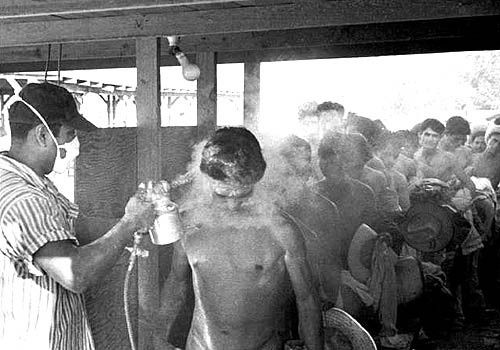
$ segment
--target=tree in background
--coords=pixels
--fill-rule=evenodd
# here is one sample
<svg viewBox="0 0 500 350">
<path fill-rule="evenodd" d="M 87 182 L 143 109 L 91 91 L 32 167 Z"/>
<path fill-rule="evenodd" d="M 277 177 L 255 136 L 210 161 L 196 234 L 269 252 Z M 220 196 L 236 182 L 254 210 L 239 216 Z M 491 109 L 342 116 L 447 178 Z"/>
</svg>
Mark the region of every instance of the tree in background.
<svg viewBox="0 0 500 350">
<path fill-rule="evenodd" d="M 490 110 L 496 110 L 500 109 L 500 51 L 489 51 L 485 52 L 471 53 L 467 55 L 467 63 L 462 77 L 465 83 L 470 87 L 472 92 L 470 101 L 473 107 L 477 109 Z"/>
</svg>

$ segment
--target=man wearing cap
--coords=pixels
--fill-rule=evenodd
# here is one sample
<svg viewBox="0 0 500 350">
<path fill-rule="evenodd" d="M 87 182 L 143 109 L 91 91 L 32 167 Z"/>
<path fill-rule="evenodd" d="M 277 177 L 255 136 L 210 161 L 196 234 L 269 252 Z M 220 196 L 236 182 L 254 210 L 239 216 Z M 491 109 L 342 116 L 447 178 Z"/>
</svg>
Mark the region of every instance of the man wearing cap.
<svg viewBox="0 0 500 350">
<path fill-rule="evenodd" d="M 10 151 L 0 154 L 0 340 L 1 348 L 16 349 L 73 350 L 93 350 L 94 346 L 85 309 L 82 292 L 104 275 L 115 263 L 135 231 L 151 225 L 154 218 L 153 203 L 141 200 L 137 194 L 127 202 L 124 216 L 104 236 L 84 246 L 79 246 L 75 231 L 75 222 L 78 215 L 78 207 L 63 196 L 46 176 L 52 171 L 60 147 L 76 137 L 75 130 L 91 131 L 97 128 L 79 114 L 72 96 L 65 88 L 46 83 L 40 84 L 29 84 L 22 89 L 9 108 L 9 116 L 12 141 Z"/>
</svg>

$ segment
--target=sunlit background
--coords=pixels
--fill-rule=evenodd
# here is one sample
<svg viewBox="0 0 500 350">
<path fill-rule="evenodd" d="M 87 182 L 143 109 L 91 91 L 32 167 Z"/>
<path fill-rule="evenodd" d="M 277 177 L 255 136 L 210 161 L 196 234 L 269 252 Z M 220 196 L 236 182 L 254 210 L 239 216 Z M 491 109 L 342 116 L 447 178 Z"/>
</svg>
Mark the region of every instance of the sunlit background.
<svg viewBox="0 0 500 350">
<path fill-rule="evenodd" d="M 298 111 L 304 104 L 330 101 L 342 104 L 347 111 L 373 119 L 380 119 L 389 130 L 409 129 L 425 118 L 432 117 L 444 122 L 453 115 L 464 116 L 473 125 L 486 123 L 488 119 L 500 112 L 500 51 L 469 52 L 330 59 L 261 63 L 260 117 L 258 128 L 262 135 L 277 137 L 298 132 Z M 133 127 L 137 125 L 135 105 L 133 94 L 136 87 L 136 68 L 60 72 L 61 76 L 83 85 L 100 86 L 105 91 L 109 87 L 107 94 L 88 92 L 75 93 L 82 114 L 99 127 Z M 196 126 L 196 83 L 183 80 L 180 67 L 161 67 L 161 126 Z M 243 125 L 243 102 L 244 64 L 218 64 L 217 69 L 217 125 Z M 8 135 L 0 138 L 0 149 L 8 149 L 10 141 Z M 109 103 L 111 91 L 119 91 L 120 95 L 113 103 Z M 33 82 L 43 76 L 43 72 L 35 73 L 19 73 L 32 76 Z M 52 79 L 57 76 L 57 72 L 48 72 Z"/>
</svg>

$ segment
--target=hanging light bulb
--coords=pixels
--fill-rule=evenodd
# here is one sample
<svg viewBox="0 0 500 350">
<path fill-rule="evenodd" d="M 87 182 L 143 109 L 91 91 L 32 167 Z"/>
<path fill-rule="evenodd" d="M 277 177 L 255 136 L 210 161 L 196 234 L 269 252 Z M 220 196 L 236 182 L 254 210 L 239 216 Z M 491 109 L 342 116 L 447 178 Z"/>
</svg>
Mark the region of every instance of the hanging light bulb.
<svg viewBox="0 0 500 350">
<path fill-rule="evenodd" d="M 182 68 L 182 74 L 185 79 L 189 81 L 193 81 L 198 79 L 200 75 L 200 71 L 199 67 L 195 64 L 191 63 L 185 54 L 181 50 L 177 44 L 179 39 L 179 36 L 166 36 L 169 43 L 169 50 L 171 54 L 175 56 Z"/>
</svg>

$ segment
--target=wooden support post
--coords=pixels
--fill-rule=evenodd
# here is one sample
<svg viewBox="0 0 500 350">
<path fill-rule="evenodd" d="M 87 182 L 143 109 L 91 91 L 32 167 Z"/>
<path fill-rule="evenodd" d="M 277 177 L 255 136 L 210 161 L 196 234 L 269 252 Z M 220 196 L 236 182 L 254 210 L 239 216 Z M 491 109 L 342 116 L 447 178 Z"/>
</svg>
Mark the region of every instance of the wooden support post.
<svg viewBox="0 0 500 350">
<path fill-rule="evenodd" d="M 197 54 L 196 59 L 201 72 L 199 79 L 197 81 L 197 116 L 198 138 L 201 139 L 207 136 L 216 129 L 217 123 L 217 70 L 216 53 L 212 52 L 202 52 Z"/>
<path fill-rule="evenodd" d="M 260 104 L 260 62 L 244 62 L 244 123 L 245 127 L 254 132 L 258 131 L 258 127 Z"/>
<path fill-rule="evenodd" d="M 160 93 L 160 39 L 152 37 L 136 38 L 137 91 L 136 96 L 137 122 L 137 169 L 138 183 L 144 182 L 148 180 L 159 180 L 161 175 L 161 166 Z M 149 236 L 144 236 L 142 247 L 150 252 L 148 257 L 138 257 L 138 314 L 139 320 L 151 320 L 150 314 L 159 307 L 159 292 L 158 249 L 150 241 Z M 147 350 L 152 349 L 152 329 L 140 321 L 137 332 L 138 350 Z"/>
<path fill-rule="evenodd" d="M 120 97 L 118 96 L 112 95 L 112 101 L 111 99 L 112 105 L 112 113 L 111 115 L 113 123 L 114 125 L 116 118 L 116 111 L 119 100 L 120 102 Z"/>
<path fill-rule="evenodd" d="M 106 101 L 107 111 L 108 127 L 113 127 L 114 125 L 114 119 L 112 118 L 111 107 L 111 96 L 113 95 L 107 95 Z"/>
</svg>

